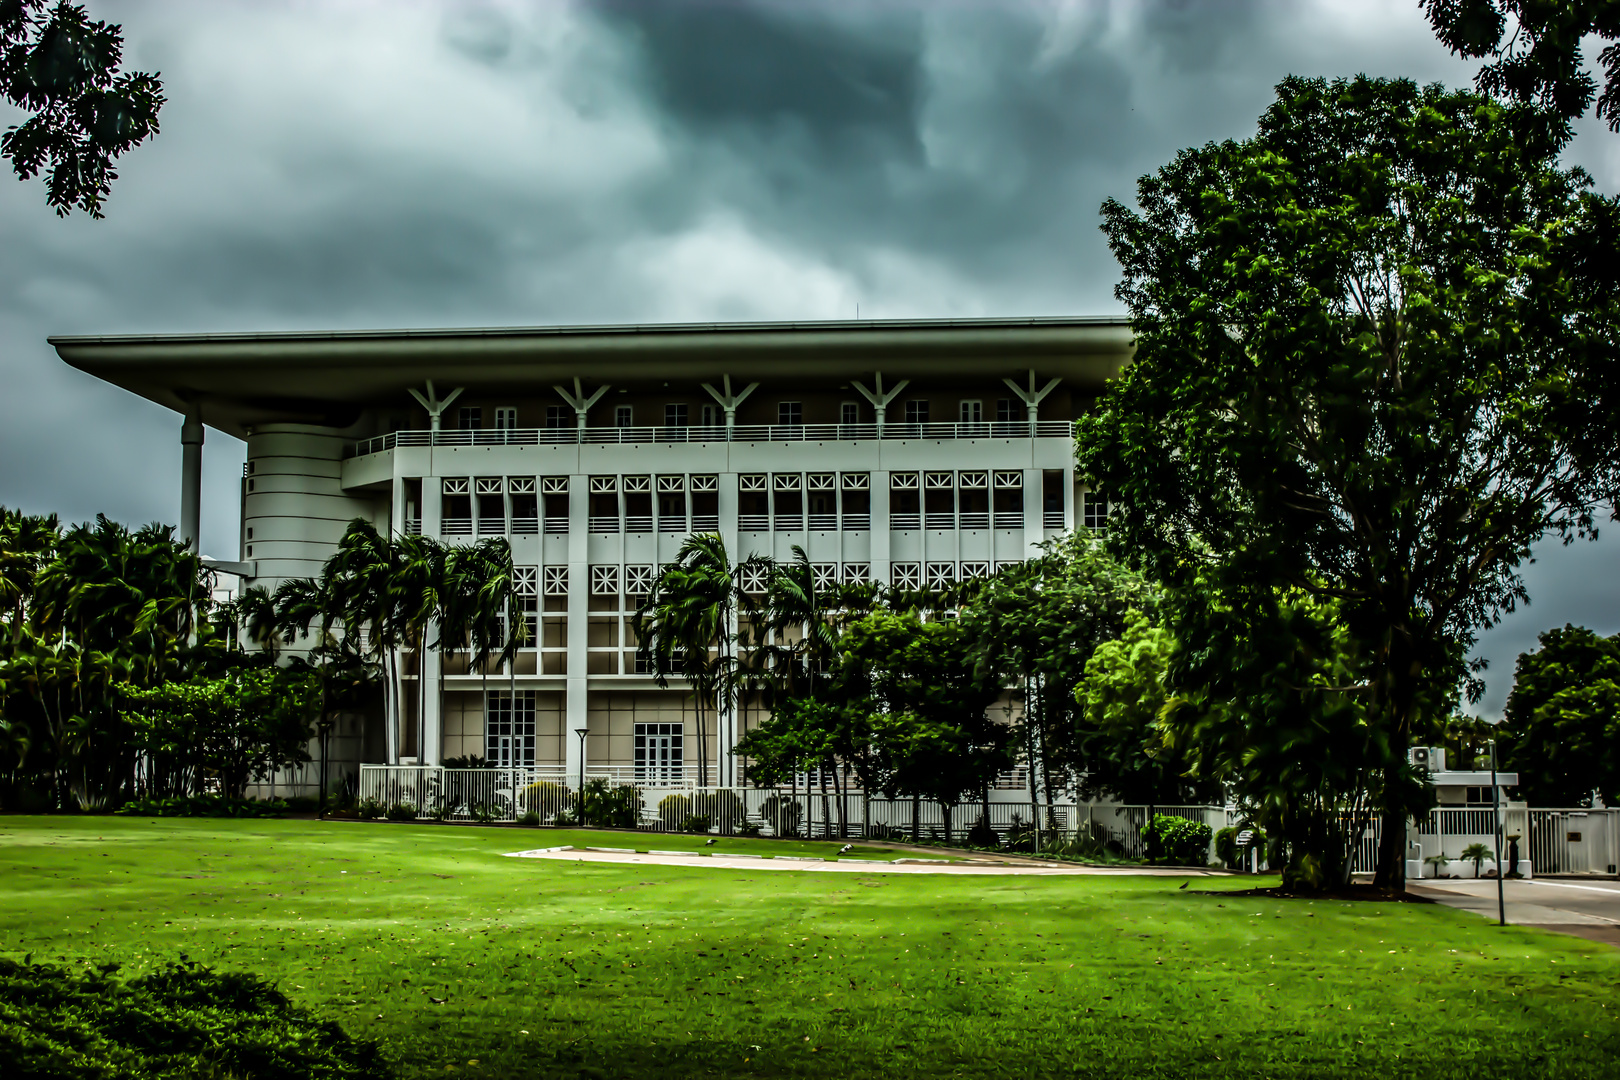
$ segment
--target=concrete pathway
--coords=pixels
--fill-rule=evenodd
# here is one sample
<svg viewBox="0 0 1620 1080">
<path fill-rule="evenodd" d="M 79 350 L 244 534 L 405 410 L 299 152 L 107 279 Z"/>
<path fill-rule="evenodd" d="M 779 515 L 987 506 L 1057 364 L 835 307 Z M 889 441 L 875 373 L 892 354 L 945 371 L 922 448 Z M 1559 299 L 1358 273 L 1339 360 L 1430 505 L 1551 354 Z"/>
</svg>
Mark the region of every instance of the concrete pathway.
<svg viewBox="0 0 1620 1080">
<path fill-rule="evenodd" d="M 1540 879 L 1503 881 L 1507 922 L 1514 925 L 1533 926 L 1620 946 L 1620 881 L 1604 879 Z M 1473 912 L 1494 921 L 1499 917 L 1495 879 L 1429 880 L 1408 883 L 1409 890 L 1460 910 Z"/>
<path fill-rule="evenodd" d="M 1158 867 L 1132 867 L 1121 869 L 1060 864 L 1042 865 L 997 865 L 978 862 L 952 862 L 911 859 L 888 861 L 865 859 L 828 859 L 806 856 L 758 856 L 654 851 L 643 853 L 624 850 L 560 847 L 506 853 L 507 857 L 591 863 L 649 866 L 677 866 L 716 869 L 902 874 L 940 874 L 954 876 L 1067 876 L 1123 874 L 1168 877 L 1213 877 L 1204 871 Z"/>
</svg>

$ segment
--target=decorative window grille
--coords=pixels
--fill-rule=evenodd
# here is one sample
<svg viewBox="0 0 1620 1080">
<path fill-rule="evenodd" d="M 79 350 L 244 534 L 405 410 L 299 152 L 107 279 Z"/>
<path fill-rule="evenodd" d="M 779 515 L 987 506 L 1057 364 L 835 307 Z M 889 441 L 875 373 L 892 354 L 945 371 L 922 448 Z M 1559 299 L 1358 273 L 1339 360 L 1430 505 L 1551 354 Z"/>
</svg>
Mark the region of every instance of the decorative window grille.
<svg viewBox="0 0 1620 1080">
<path fill-rule="evenodd" d="M 918 563 L 910 562 L 896 562 L 891 565 L 891 578 L 894 588 L 908 590 L 919 590 L 922 586 L 921 568 Z"/>
<path fill-rule="evenodd" d="M 481 477 L 476 479 L 476 494 L 483 496 L 499 495 L 503 493 L 503 480 L 499 477 Z"/>
<path fill-rule="evenodd" d="M 486 761 L 498 767 L 533 767 L 535 760 L 536 721 L 536 694 L 531 689 L 512 694 L 508 691 L 493 691 L 488 694 L 485 705 Z"/>
<path fill-rule="evenodd" d="M 802 475 L 797 473 L 772 473 L 774 490 L 780 492 L 793 492 L 801 490 L 802 480 Z"/>
<path fill-rule="evenodd" d="M 971 489 L 983 489 L 987 487 L 987 474 L 983 472 L 961 472 L 959 476 L 959 487 Z"/>
<path fill-rule="evenodd" d="M 686 489 L 686 479 L 684 475 L 662 475 L 657 477 L 657 490 L 661 493 L 683 493 Z"/>
<path fill-rule="evenodd" d="M 917 490 L 919 486 L 919 474 L 910 472 L 896 472 L 891 474 L 891 490 Z"/>
<path fill-rule="evenodd" d="M 813 588 L 818 591 L 830 590 L 838 584 L 838 565 L 834 563 L 815 563 L 811 564 Z"/>
<path fill-rule="evenodd" d="M 635 779 L 639 781 L 680 781 L 683 775 L 684 726 L 680 723 L 635 723 L 634 728 L 634 757 Z"/>
<path fill-rule="evenodd" d="M 514 591 L 516 595 L 515 607 L 522 613 L 527 635 L 526 648 L 538 648 L 538 609 L 540 568 L 532 566 L 516 566 L 514 570 Z"/>
<path fill-rule="evenodd" d="M 865 472 L 851 473 L 847 472 L 840 474 L 840 483 L 844 491 L 869 491 L 871 484 L 871 474 Z"/>
<path fill-rule="evenodd" d="M 514 593 L 520 597 L 532 597 L 538 595 L 539 583 L 539 568 L 530 566 L 516 566 L 514 570 Z"/>
<path fill-rule="evenodd" d="M 543 576 L 545 596 L 567 596 L 569 591 L 569 575 L 567 566 L 545 566 Z"/>
<path fill-rule="evenodd" d="M 590 568 L 591 586 L 592 595 L 617 595 L 619 591 L 619 567 L 615 565 L 595 565 Z"/>
<path fill-rule="evenodd" d="M 569 489 L 567 476 L 547 476 L 542 479 L 542 494 L 567 494 Z"/>
<path fill-rule="evenodd" d="M 807 490 L 814 492 L 822 492 L 835 490 L 836 473 L 812 473 L 807 475 Z"/>
<path fill-rule="evenodd" d="M 1014 490 L 1021 489 L 1023 485 L 1023 475 L 1021 471 L 995 471 L 994 476 L 994 485 L 996 489 L 1005 490 Z"/>
<path fill-rule="evenodd" d="M 996 562 L 996 570 L 998 573 L 1021 565 L 1022 560 L 1004 560 Z"/>
<path fill-rule="evenodd" d="M 507 482 L 509 492 L 513 494 L 534 494 L 536 490 L 535 477 L 510 477 Z"/>
<path fill-rule="evenodd" d="M 590 493 L 595 494 L 614 494 L 618 492 L 618 476 L 591 476 L 590 481 Z"/>
<path fill-rule="evenodd" d="M 862 585 L 870 582 L 870 563 L 848 563 L 843 565 L 843 580 L 846 585 Z"/>
<path fill-rule="evenodd" d="M 471 491 L 469 478 L 463 477 L 455 478 L 447 477 L 443 479 L 443 495 L 468 495 Z"/>
<path fill-rule="evenodd" d="M 955 484 L 955 475 L 950 472 L 927 472 L 925 480 L 926 488 L 930 490 L 944 490 L 953 488 Z"/>
<path fill-rule="evenodd" d="M 1109 501 L 1106 495 L 1089 491 L 1084 494 L 1083 511 L 1083 523 L 1086 528 L 1093 530 L 1105 529 L 1110 511 Z"/>
<path fill-rule="evenodd" d="M 960 574 L 962 581 L 987 579 L 991 574 L 990 563 L 985 561 L 963 561 L 960 566 Z"/>
<path fill-rule="evenodd" d="M 747 594 L 758 595 L 766 592 L 767 580 L 767 573 L 766 568 L 757 564 L 745 564 L 740 568 L 739 584 L 742 591 Z"/>
<path fill-rule="evenodd" d="M 739 474 L 739 491 L 744 492 L 764 492 L 768 490 L 768 478 L 766 474 Z"/>
<path fill-rule="evenodd" d="M 857 402 L 843 402 L 840 406 L 840 423 L 844 425 L 856 425 L 859 421 L 859 408 Z"/>
<path fill-rule="evenodd" d="M 644 475 L 639 476 L 623 476 L 623 489 L 626 494 L 643 493 L 652 493 L 652 477 Z"/>
<path fill-rule="evenodd" d="M 643 597 L 650 593 L 656 576 L 654 567 L 650 565 L 627 565 L 625 569 L 625 591 L 627 595 L 634 597 Z"/>
<path fill-rule="evenodd" d="M 694 475 L 690 477 L 691 487 L 692 492 L 718 492 L 718 477 L 714 475 Z"/>
<path fill-rule="evenodd" d="M 948 562 L 929 562 L 927 566 L 927 584 L 930 589 L 942 589 L 947 588 L 955 582 L 955 564 Z"/>
</svg>

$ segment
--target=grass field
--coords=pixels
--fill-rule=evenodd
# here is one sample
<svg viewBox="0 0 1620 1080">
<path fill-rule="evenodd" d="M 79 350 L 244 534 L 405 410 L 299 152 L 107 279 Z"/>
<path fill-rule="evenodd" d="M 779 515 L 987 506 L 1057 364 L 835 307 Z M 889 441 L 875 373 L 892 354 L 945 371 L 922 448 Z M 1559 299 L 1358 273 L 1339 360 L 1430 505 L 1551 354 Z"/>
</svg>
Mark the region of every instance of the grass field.
<svg viewBox="0 0 1620 1080">
<path fill-rule="evenodd" d="M 378 1039 L 403 1076 L 909 1077 L 966 1076 L 1612 1077 L 1620 1067 L 1620 950 L 1542 932 L 1513 929 L 1431 905 L 1285 901 L 1198 892 L 1248 887 L 1252 880 L 1130 877 L 946 878 L 586 865 L 500 858 L 501 852 L 566 843 L 630 846 L 623 834 L 345 822 L 0 817 L 0 954 L 44 961 L 123 961 L 127 972 L 184 955 L 220 968 L 256 971 L 360 1037 Z M 637 837 L 635 847 L 698 847 L 698 837 Z M 768 841 L 722 840 L 722 850 L 781 850 Z M 790 850 L 830 853 L 837 845 L 801 843 Z"/>
</svg>

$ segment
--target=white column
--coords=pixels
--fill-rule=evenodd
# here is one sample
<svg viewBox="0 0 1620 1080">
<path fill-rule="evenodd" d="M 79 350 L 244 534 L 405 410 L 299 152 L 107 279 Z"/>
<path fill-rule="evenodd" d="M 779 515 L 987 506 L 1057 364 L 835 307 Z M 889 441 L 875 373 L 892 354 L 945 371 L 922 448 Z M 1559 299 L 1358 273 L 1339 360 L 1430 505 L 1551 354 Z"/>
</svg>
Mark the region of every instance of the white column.
<svg viewBox="0 0 1620 1080">
<path fill-rule="evenodd" d="M 422 725 L 423 735 L 422 759 L 425 764 L 436 764 L 442 759 L 443 719 L 442 708 L 442 651 L 433 649 L 424 670 L 425 694 Z M 421 503 L 420 508 L 421 528 L 423 536 L 438 537 L 442 524 L 442 479 L 437 476 L 424 476 L 421 480 Z M 436 640 L 438 632 L 437 623 L 429 625 L 428 640 Z"/>
<path fill-rule="evenodd" d="M 890 546 L 891 542 L 890 519 L 890 474 L 886 471 L 875 471 L 871 473 L 869 495 L 870 521 L 870 574 L 873 581 L 890 584 Z"/>
<path fill-rule="evenodd" d="M 567 622 L 567 644 L 565 714 L 567 779 L 574 783 L 587 763 L 584 759 L 584 742 L 578 734 L 588 728 L 587 665 L 589 580 L 588 575 L 588 540 L 589 476 L 576 474 L 570 477 L 569 516 Z"/>
<path fill-rule="evenodd" d="M 1025 469 L 1023 475 L 1024 531 L 1024 558 L 1033 558 L 1039 555 L 1038 546 L 1044 538 L 1043 501 L 1043 469 Z"/>
<path fill-rule="evenodd" d="M 188 404 L 181 431 L 182 455 L 182 487 L 180 505 L 180 541 L 189 545 L 194 553 L 200 552 L 200 498 L 202 455 L 204 436 L 200 407 L 195 404 Z"/>
<path fill-rule="evenodd" d="M 421 504 L 422 535 L 438 538 L 441 534 L 443 498 L 442 493 L 442 478 L 436 475 L 422 477 Z"/>
</svg>

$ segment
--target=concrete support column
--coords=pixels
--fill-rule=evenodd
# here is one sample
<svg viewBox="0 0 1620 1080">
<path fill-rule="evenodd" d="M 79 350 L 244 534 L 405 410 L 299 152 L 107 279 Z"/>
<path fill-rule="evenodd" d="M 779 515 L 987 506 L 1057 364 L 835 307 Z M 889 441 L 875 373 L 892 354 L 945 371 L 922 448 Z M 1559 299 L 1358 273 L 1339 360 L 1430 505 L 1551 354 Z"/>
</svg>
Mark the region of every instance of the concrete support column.
<svg viewBox="0 0 1620 1080">
<path fill-rule="evenodd" d="M 1063 491 L 1064 495 L 1064 528 L 1068 531 L 1075 531 L 1079 526 L 1078 510 L 1079 506 L 1079 484 L 1072 456 L 1064 469 Z"/>
<path fill-rule="evenodd" d="M 423 535 L 438 538 L 442 528 L 442 479 L 438 476 L 424 476 L 422 480 L 421 495 L 421 526 Z"/>
<path fill-rule="evenodd" d="M 885 584 L 891 583 L 890 570 L 891 533 L 890 526 L 890 474 L 886 471 L 874 471 L 871 475 L 869 496 L 870 518 L 870 574 L 873 581 Z"/>
<path fill-rule="evenodd" d="M 443 745 L 443 721 L 440 703 L 441 664 L 442 654 L 437 648 L 426 651 L 421 674 L 422 739 L 421 759 L 424 764 L 435 765 L 441 761 Z M 429 622 L 425 632 L 425 639 L 428 643 L 438 639 L 438 623 L 434 620 Z"/>
<path fill-rule="evenodd" d="M 189 403 L 183 423 L 181 435 L 182 451 L 182 485 L 180 505 L 180 539 L 195 552 L 200 552 L 200 501 L 202 458 L 204 435 L 200 406 Z"/>
<path fill-rule="evenodd" d="M 1038 546 L 1044 539 L 1044 526 L 1043 503 L 1044 498 L 1043 469 L 1024 469 L 1023 476 L 1024 531 L 1024 555 L 1026 559 L 1038 557 L 1039 553 Z"/>
<path fill-rule="evenodd" d="M 588 764 L 585 760 L 585 740 L 579 736 L 588 726 L 587 667 L 589 581 L 588 577 L 589 477 L 581 474 L 570 476 L 569 493 L 568 586 L 566 688 L 564 716 L 567 778 L 574 783 Z"/>
</svg>

